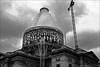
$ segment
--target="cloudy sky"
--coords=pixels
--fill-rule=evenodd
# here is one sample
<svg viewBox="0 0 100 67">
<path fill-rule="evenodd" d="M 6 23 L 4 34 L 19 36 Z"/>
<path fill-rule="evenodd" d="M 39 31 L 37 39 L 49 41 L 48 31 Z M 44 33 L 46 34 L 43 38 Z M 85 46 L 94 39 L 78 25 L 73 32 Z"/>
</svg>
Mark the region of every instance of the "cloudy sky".
<svg viewBox="0 0 100 67">
<path fill-rule="evenodd" d="M 67 10 L 69 6 L 70 2 L 70 0 L 0 0 L 0 52 L 1 52 L 13 51 L 19 49 L 22 47 L 22 36 L 24 32 L 28 27 L 30 23 L 31 23 L 33 18 L 39 13 L 39 9 L 42 7 L 46 7 L 49 8 L 50 12 L 60 29 L 64 32 L 64 36 L 66 37 L 66 45 L 70 47 L 74 48 L 74 42 L 72 29 L 71 16 L 70 11 Z M 100 22 L 99 17 L 100 15 L 99 10 L 100 0 L 74 0 L 75 2 L 74 9 L 76 24 L 78 39 L 78 41 L 79 47 L 89 51 L 92 50 L 100 59 L 100 54 L 99 56 L 100 50 L 100 40 L 99 42 L 100 32 L 99 26 Z"/>
</svg>

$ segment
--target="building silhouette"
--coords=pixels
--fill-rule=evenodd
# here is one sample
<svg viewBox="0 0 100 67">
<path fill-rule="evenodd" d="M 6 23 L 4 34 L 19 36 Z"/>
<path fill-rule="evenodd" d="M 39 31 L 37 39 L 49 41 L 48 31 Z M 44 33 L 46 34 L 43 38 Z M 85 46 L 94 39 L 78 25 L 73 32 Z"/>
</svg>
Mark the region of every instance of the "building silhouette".
<svg viewBox="0 0 100 67">
<path fill-rule="evenodd" d="M 91 51 L 88 51 L 90 52 L 84 50 L 80 48 L 75 49 L 71 48 L 64 44 L 64 39 L 63 32 L 58 28 L 57 27 L 57 26 L 53 24 L 54 22 L 53 18 L 52 17 L 49 12 L 49 9 L 48 9 L 44 7 L 40 9 L 40 12 L 33 21 L 32 25 L 31 23 L 28 29 L 24 32 L 23 37 L 23 41 L 22 48 L 15 51 L 14 52 L 0 53 L 0 67 L 99 67 L 98 62 L 99 60 L 97 56 Z M 47 24 L 48 23 L 50 24 Z"/>
</svg>

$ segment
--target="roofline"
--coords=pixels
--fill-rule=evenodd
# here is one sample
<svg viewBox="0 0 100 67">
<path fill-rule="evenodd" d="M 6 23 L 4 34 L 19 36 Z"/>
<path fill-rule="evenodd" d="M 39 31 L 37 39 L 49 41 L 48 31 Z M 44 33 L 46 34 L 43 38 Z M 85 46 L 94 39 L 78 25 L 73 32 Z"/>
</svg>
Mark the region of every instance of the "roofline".
<svg viewBox="0 0 100 67">
<path fill-rule="evenodd" d="M 51 55 L 58 54 L 63 52 L 72 54 L 76 56 L 80 55 L 78 54 L 74 51 L 74 48 L 73 51 L 66 48 L 62 48 L 64 49 L 59 49 L 52 52 Z"/>
<path fill-rule="evenodd" d="M 89 58 L 93 59 L 97 61 L 99 61 L 99 58 L 92 52 L 94 51 L 92 51 L 82 54 L 83 55 Z M 92 53 L 94 55 L 96 59 L 92 58 L 85 54 L 89 54 L 87 53 Z"/>
</svg>

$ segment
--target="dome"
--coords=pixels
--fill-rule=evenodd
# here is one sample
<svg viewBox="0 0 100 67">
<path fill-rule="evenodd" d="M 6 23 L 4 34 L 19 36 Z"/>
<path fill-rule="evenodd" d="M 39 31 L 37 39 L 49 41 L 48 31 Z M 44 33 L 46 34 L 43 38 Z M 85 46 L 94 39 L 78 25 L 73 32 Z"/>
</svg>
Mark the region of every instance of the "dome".
<svg viewBox="0 0 100 67">
<path fill-rule="evenodd" d="M 42 8 L 41 8 L 39 13 L 37 15 L 29 26 L 28 28 L 39 26 L 46 26 L 55 27 L 60 29 L 57 24 L 57 23 L 53 18 L 49 12 L 49 9 L 44 7 Z"/>
<path fill-rule="evenodd" d="M 58 27 L 52 16 L 50 15 L 49 10 L 49 9 L 44 7 L 40 9 L 40 13 L 38 14 L 30 25 L 28 29 L 24 32 L 23 39 L 23 44 L 22 48 L 27 52 L 27 51 L 30 52 L 30 50 L 33 54 L 35 50 L 36 54 L 37 53 L 39 52 L 36 52 L 38 47 L 40 46 L 38 45 L 45 44 L 47 47 L 48 45 L 48 47 L 50 50 L 50 52 L 52 48 L 53 49 L 60 48 L 63 44 L 64 43 L 63 40 L 63 34 L 61 30 L 59 29 L 58 28 Z"/>
</svg>

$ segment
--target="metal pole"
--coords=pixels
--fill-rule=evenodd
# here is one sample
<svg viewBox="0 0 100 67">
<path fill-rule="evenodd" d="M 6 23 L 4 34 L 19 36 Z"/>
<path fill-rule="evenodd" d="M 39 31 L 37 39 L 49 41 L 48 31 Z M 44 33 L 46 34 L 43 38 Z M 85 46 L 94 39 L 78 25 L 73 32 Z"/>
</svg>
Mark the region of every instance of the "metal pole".
<svg viewBox="0 0 100 67">
<path fill-rule="evenodd" d="M 48 45 L 46 45 L 44 40 L 46 39 L 44 37 L 43 44 L 44 42 L 43 47 L 43 67 L 45 67 L 45 58 L 47 51 Z"/>
<path fill-rule="evenodd" d="M 44 43 L 44 49 L 43 60 L 43 67 L 45 67 L 45 58 L 47 51 L 48 45 L 47 47 Z"/>
<path fill-rule="evenodd" d="M 42 53 L 41 44 L 38 45 L 40 56 L 40 67 L 42 67 L 41 65 L 42 59 L 42 55 L 41 57 Z"/>
<path fill-rule="evenodd" d="M 39 48 L 40 58 L 40 67 L 45 67 L 45 57 L 47 50 L 48 47 L 45 43 L 45 38 L 41 39 L 43 40 L 40 40 Z"/>
</svg>

